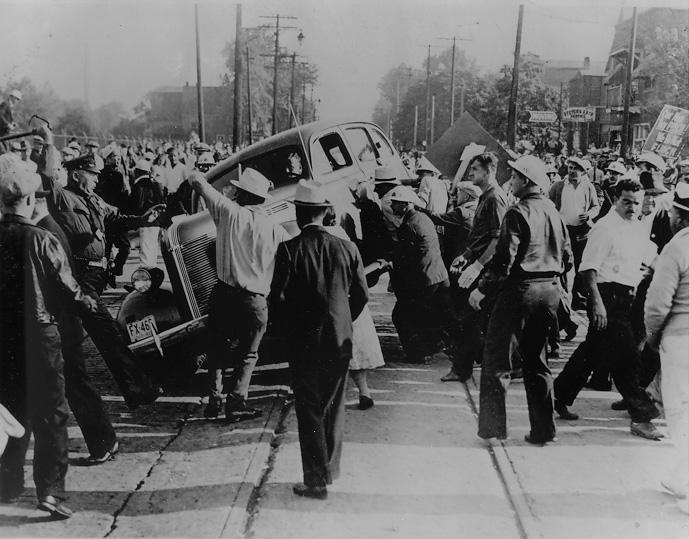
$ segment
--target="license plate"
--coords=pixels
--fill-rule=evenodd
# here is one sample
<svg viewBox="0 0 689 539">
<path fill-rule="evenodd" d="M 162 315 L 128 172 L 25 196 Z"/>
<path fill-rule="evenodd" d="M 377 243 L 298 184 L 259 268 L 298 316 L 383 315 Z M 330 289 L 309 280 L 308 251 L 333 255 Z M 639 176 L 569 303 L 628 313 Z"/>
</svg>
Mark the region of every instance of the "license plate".
<svg viewBox="0 0 689 539">
<path fill-rule="evenodd" d="M 130 340 L 133 343 L 137 342 L 149 337 L 153 336 L 154 332 L 158 332 L 157 331 L 154 315 L 149 315 L 140 320 L 126 324 Z"/>
</svg>

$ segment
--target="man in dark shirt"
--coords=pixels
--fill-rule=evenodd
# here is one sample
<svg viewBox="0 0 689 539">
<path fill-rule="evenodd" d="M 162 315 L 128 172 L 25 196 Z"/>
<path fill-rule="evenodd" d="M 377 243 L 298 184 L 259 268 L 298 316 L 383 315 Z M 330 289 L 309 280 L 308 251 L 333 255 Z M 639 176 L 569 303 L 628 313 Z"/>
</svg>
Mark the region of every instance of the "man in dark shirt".
<svg viewBox="0 0 689 539">
<path fill-rule="evenodd" d="M 461 290 L 457 299 L 459 320 L 458 345 L 453 354 L 453 366 L 449 373 L 442 377 L 441 381 L 465 381 L 471 377 L 474 362 L 479 360 L 483 345 L 482 334 L 487 322 L 487 315 L 490 309 L 489 305 L 478 311 L 472 309 L 468 302 L 469 291 L 473 288 L 486 263 L 491 259 L 495 250 L 501 222 L 508 206 L 506 195 L 495 177 L 498 161 L 493 153 L 488 152 L 474 157 L 469 166 L 469 177 L 474 185 L 478 186 L 482 191 L 476 210 L 472 227 L 467 238 L 466 250 L 453 261 L 450 271 L 453 275 L 459 274 L 458 285 Z"/>
<path fill-rule="evenodd" d="M 505 403 L 506 391 L 510 378 L 512 353 L 515 345 L 519 346 L 523 362 L 523 373 L 532 431 L 524 438 L 528 443 L 543 444 L 556 438 L 553 414 L 552 379 L 544 352 L 547 335 L 555 319 L 560 296 L 558 285 L 560 276 L 571 268 L 572 260 L 571 248 L 566 227 L 558 211 L 545 194 L 549 186 L 544 164 L 534 156 L 525 156 L 507 163 L 515 170 L 512 182 L 513 193 L 521 200 L 505 213 L 494 255 L 477 289 L 472 292 L 468 302 L 477 309 L 486 294 L 498 293 L 490 316 L 483 354 L 480 388 L 479 437 L 486 439 L 495 437 L 503 440 L 507 436 Z"/>
<path fill-rule="evenodd" d="M 35 439 L 33 474 L 39 509 L 49 512 L 54 519 L 70 518 L 72 511 L 61 503 L 65 495 L 65 478 L 68 466 L 68 442 L 67 423 L 69 412 L 66 401 L 60 338 L 55 318 L 59 305 L 65 304 L 88 312 L 96 308 L 95 302 L 84 294 L 73 277 L 64 251 L 55 236 L 31 223 L 35 200 L 35 193 L 40 185 L 40 177 L 15 155 L 0 155 L 0 207 L 2 214 L 0 221 L 0 373 L 0 401 L 25 428 L 24 437 L 10 439 L 0 462 L 0 498 L 6 503 L 16 501 L 24 490 L 24 463 L 32 431 Z"/>
<path fill-rule="evenodd" d="M 397 244 L 393 257 L 393 267 L 391 271 L 391 279 L 397 300 L 392 312 L 392 319 L 408 359 L 412 362 L 428 362 L 432 353 L 439 327 L 443 330 L 448 344 L 457 346 L 455 334 L 458 323 L 450 297 L 448 275 L 442 260 L 437 232 L 430 218 L 426 215 L 415 210 L 416 197 L 411 189 L 405 186 L 398 186 L 391 193 L 390 198 L 393 212 L 402 222 L 397 231 Z"/>
</svg>

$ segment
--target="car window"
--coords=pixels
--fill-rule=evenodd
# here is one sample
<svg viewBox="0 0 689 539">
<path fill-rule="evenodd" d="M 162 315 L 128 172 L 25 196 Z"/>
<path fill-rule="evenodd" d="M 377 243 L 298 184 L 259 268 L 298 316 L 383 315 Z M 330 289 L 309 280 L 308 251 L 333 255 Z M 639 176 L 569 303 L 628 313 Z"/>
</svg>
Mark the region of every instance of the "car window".
<svg viewBox="0 0 689 539">
<path fill-rule="evenodd" d="M 383 135 L 376 129 L 374 128 L 370 130 L 372 139 L 377 150 L 380 156 L 384 162 L 389 158 L 393 156 L 394 152 Z"/>
<path fill-rule="evenodd" d="M 373 143 L 365 129 L 357 127 L 352 128 L 347 128 L 345 131 L 345 135 L 357 159 L 361 162 L 376 161 L 376 155 L 373 147 Z"/>
<path fill-rule="evenodd" d="M 319 138 L 312 146 L 312 164 L 314 175 L 326 174 L 342 168 L 347 167 L 352 165 L 352 161 L 341 137 L 336 133 L 330 133 Z"/>
<path fill-rule="evenodd" d="M 242 164 L 242 169 L 252 168 L 260 172 L 273 183 L 274 188 L 277 188 L 296 183 L 300 179 L 305 179 L 309 177 L 307 164 L 302 150 L 300 146 L 286 146 L 265 153 L 250 159 L 245 160 Z"/>
</svg>

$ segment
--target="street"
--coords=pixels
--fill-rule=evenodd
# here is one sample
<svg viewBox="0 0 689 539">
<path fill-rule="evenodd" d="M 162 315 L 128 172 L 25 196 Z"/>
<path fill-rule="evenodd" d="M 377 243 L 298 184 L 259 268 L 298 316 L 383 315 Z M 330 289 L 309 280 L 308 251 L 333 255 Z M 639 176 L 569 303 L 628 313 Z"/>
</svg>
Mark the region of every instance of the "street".
<svg viewBox="0 0 689 539">
<path fill-rule="evenodd" d="M 608 409 L 617 393 L 584 391 L 574 407 L 583 418 L 576 422 L 558 421 L 558 443 L 541 448 L 523 442 L 529 426 L 523 384 L 515 380 L 508 390 L 509 440 L 489 445 L 475 437 L 479 369 L 468 385 L 439 382 L 449 363 L 441 353 L 430 366 L 400 363 L 402 353 L 389 315 L 394 301 L 385 277 L 371 291 L 370 305 L 388 365 L 369 376 L 376 406 L 368 411 L 358 411 L 356 389 L 349 387 L 342 477 L 334 483 L 325 502 L 298 498 L 291 493 L 292 484 L 302 480 L 296 421 L 288 390 L 285 365 L 274 361 L 258 367 L 251 388 L 251 401 L 265 412 L 261 418 L 241 424 L 204 420 L 201 398 L 201 371 L 185 387 L 163 397 L 155 404 L 129 413 L 101 359 L 92 347 L 90 370 L 106 402 L 120 440 L 120 452 L 114 460 L 96 467 L 79 467 L 78 459 L 88 454 L 77 425 L 70 421 L 70 468 L 67 479 L 69 502 L 76 515 L 67 522 L 54 522 L 35 509 L 29 452 L 26 463 L 26 492 L 18 504 L 0 506 L 0 536 L 77 536 L 100 537 L 188 536 L 219 537 L 451 537 L 687 537 L 689 521 L 660 490 L 658 482 L 670 442 L 651 442 L 629 435 L 627 414 Z M 583 336 L 583 327 L 572 343 L 562 343 L 562 359 L 551 362 L 557 372 Z M 121 302 L 123 289 L 105 293 L 114 313 Z"/>
</svg>

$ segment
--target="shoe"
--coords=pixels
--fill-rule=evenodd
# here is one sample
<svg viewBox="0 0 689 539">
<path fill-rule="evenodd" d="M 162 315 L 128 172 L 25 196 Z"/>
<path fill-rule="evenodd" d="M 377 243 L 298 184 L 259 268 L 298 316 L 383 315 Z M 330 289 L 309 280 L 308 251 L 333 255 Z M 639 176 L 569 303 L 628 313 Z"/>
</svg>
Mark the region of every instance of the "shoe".
<svg viewBox="0 0 689 539">
<path fill-rule="evenodd" d="M 568 326 L 565 330 L 565 336 L 564 340 L 565 342 L 573 340 L 576 337 L 578 329 L 578 325 L 576 323 L 572 322 L 572 324 Z"/>
<path fill-rule="evenodd" d="M 254 408 L 248 407 L 243 399 L 230 395 L 228 395 L 225 405 L 225 411 L 226 419 L 231 422 L 237 422 L 249 420 L 262 416 L 262 411 Z"/>
<path fill-rule="evenodd" d="M 647 439 L 652 440 L 660 440 L 665 436 L 658 431 L 653 423 L 649 422 L 630 422 L 630 430 L 631 434 Z"/>
<path fill-rule="evenodd" d="M 327 487 L 323 486 L 308 486 L 302 483 L 297 484 L 293 485 L 293 493 L 299 496 L 323 500 L 327 498 Z"/>
<path fill-rule="evenodd" d="M 535 445 L 543 446 L 549 443 L 553 443 L 557 442 L 557 438 L 553 436 L 552 438 L 542 440 L 533 437 L 531 433 L 525 435 L 524 440 L 528 443 Z"/>
<path fill-rule="evenodd" d="M 621 400 L 616 401 L 611 404 L 611 409 L 617 411 L 624 411 L 628 410 L 628 406 L 625 400 L 621 398 Z"/>
<path fill-rule="evenodd" d="M 560 357 L 559 350 L 555 349 L 556 350 L 552 350 L 547 354 L 547 358 L 550 359 L 559 359 Z"/>
<path fill-rule="evenodd" d="M 554 409 L 557 413 L 560 419 L 569 420 L 578 420 L 579 418 L 578 414 L 569 411 L 566 405 L 562 403 L 556 401 L 554 405 Z"/>
<path fill-rule="evenodd" d="M 523 379 L 523 369 L 521 368 L 517 368 L 510 371 L 510 379 L 513 380 L 519 379 Z"/>
<path fill-rule="evenodd" d="M 130 410 L 135 410 L 140 406 L 154 403 L 158 398 L 164 394 L 162 387 L 155 385 L 144 391 L 137 393 L 130 394 L 126 402 L 127 406 Z"/>
<path fill-rule="evenodd" d="M 91 455 L 81 460 L 80 463 L 85 466 L 90 466 L 99 465 L 107 462 L 114 459 L 115 455 L 119 452 L 119 442 L 116 440 L 110 450 L 107 450 L 102 456 L 98 457 Z"/>
<path fill-rule="evenodd" d="M 209 401 L 207 405 L 204 410 L 204 417 L 208 419 L 212 419 L 217 418 L 223 405 L 222 398 L 218 397 L 209 397 Z"/>
<path fill-rule="evenodd" d="M 365 410 L 369 409 L 374 406 L 374 400 L 367 396 L 359 396 L 359 402 L 358 409 L 361 410 Z"/>
<path fill-rule="evenodd" d="M 37 507 L 39 510 L 49 512 L 53 519 L 58 520 L 62 520 L 70 518 L 74 513 L 66 506 L 62 504 L 59 500 L 52 496 L 45 496 L 40 498 Z"/>
<path fill-rule="evenodd" d="M 454 381 L 461 382 L 463 381 L 461 377 L 453 370 L 450 370 L 446 375 L 442 376 L 440 380 L 443 382 L 449 382 Z"/>
</svg>

